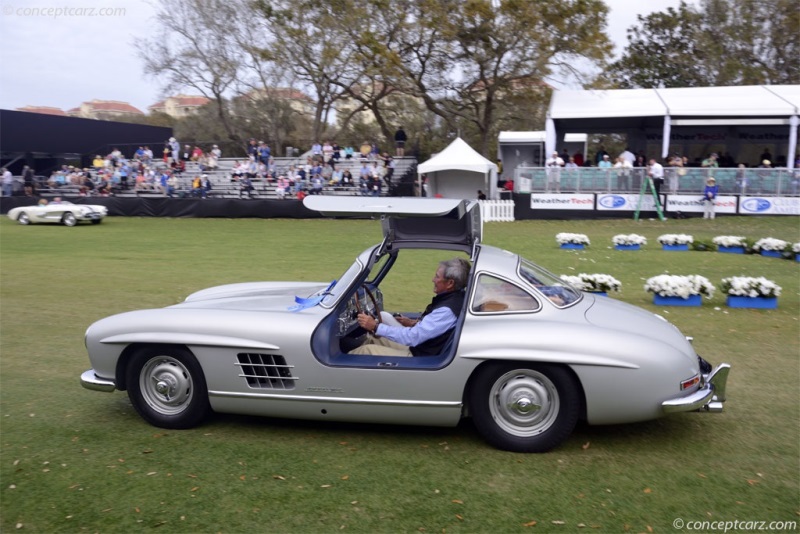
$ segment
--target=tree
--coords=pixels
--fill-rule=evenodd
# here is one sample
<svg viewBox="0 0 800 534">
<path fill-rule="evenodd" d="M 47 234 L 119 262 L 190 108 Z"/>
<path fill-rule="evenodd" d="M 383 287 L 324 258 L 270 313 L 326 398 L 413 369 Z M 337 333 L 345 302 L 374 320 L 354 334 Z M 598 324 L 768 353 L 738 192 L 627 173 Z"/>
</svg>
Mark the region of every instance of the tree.
<svg viewBox="0 0 800 534">
<path fill-rule="evenodd" d="M 610 79 L 613 85 L 622 88 L 651 87 L 688 87 L 702 85 L 707 77 L 701 61 L 702 53 L 697 46 L 702 16 L 682 1 L 677 10 L 670 7 L 664 12 L 658 12 L 645 16 L 639 15 L 637 24 L 627 30 L 628 44 L 621 58 L 613 63 L 606 72 L 606 77 Z"/>
<path fill-rule="evenodd" d="M 163 77 L 168 91 L 177 91 L 183 88 L 192 88 L 211 100 L 218 119 L 231 140 L 240 140 L 225 103 L 225 95 L 233 89 L 242 72 L 241 50 L 231 32 L 241 15 L 242 3 L 237 0 L 162 0 L 157 18 L 159 30 L 154 38 L 137 41 L 137 49 L 145 64 L 145 73 Z"/>
<path fill-rule="evenodd" d="M 681 87 L 765 84 L 800 84 L 800 11 L 795 0 L 703 0 L 698 10 L 682 2 L 677 10 L 672 8 L 643 17 L 639 15 L 637 25 L 628 30 L 628 44 L 620 59 L 613 63 L 606 74 L 606 79 L 616 86 L 624 88 Z"/>
<path fill-rule="evenodd" d="M 391 3 L 393 13 L 404 16 L 391 42 L 374 35 L 371 40 L 383 46 L 374 50 L 386 66 L 387 84 L 421 98 L 432 112 L 439 115 L 451 129 L 459 122 L 466 121 L 476 130 L 478 148 L 484 155 L 488 154 L 489 141 L 497 132 L 497 116 L 504 100 L 521 91 L 544 87 L 541 82 L 560 70 L 578 73 L 574 65 L 580 61 L 599 64 L 611 48 L 604 31 L 606 7 L 600 0 L 542 0 L 535 2 L 519 0 L 397 0 Z"/>
</svg>

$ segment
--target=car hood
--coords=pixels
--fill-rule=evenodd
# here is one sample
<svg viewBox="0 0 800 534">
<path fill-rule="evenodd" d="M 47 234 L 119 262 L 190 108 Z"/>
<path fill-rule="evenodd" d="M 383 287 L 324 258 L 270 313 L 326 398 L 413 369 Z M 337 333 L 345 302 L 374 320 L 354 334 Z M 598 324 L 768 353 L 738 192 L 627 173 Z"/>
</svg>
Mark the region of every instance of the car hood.
<svg viewBox="0 0 800 534">
<path fill-rule="evenodd" d="M 591 296 L 595 301 L 585 312 L 586 321 L 599 327 L 631 333 L 656 339 L 693 358 L 695 353 L 691 345 L 684 334 L 675 326 L 660 316 L 638 307 L 606 297 L 598 296 Z"/>
<path fill-rule="evenodd" d="M 189 295 L 184 302 L 170 307 L 175 308 L 188 308 L 223 309 L 252 311 L 256 310 L 263 311 L 269 310 L 284 311 L 297 304 L 295 297 L 307 298 L 317 292 L 325 289 L 329 285 L 322 282 L 253 282 L 224 285 L 205 289 Z"/>
</svg>

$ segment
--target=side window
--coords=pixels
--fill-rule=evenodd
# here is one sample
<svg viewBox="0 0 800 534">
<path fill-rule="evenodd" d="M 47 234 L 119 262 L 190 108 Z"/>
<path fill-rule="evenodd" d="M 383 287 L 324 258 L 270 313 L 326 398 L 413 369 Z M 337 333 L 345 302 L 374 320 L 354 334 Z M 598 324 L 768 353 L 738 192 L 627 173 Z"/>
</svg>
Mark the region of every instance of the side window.
<svg viewBox="0 0 800 534">
<path fill-rule="evenodd" d="M 539 310 L 540 305 L 536 299 L 516 285 L 486 274 L 481 274 L 478 278 L 475 288 L 471 311 L 477 313 L 508 312 L 527 312 Z"/>
</svg>

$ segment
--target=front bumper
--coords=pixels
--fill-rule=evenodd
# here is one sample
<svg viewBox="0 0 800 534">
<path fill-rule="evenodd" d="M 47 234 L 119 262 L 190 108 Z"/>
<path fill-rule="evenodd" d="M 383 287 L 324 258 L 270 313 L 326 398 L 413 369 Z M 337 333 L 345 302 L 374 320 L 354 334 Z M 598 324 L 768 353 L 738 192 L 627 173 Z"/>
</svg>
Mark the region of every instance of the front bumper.
<svg viewBox="0 0 800 534">
<path fill-rule="evenodd" d="M 112 380 L 101 378 L 96 375 L 93 369 L 90 369 L 81 374 L 80 380 L 83 387 L 90 390 L 106 392 L 113 392 L 116 388 L 115 382 Z"/>
<path fill-rule="evenodd" d="M 719 365 L 711 372 L 703 375 L 704 380 L 701 388 L 687 396 L 671 399 L 662 402 L 662 408 L 665 413 L 671 413 L 691 411 L 697 411 L 720 412 L 723 410 L 723 405 L 726 400 L 726 385 L 730 368 L 729 364 L 724 363 Z"/>
</svg>

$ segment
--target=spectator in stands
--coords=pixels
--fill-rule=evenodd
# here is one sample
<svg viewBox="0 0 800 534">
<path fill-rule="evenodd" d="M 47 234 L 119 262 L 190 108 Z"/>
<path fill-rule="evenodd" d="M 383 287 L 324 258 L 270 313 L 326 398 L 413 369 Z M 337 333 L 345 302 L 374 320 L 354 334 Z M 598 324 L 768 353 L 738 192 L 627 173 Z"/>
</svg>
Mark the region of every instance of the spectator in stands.
<svg viewBox="0 0 800 534">
<path fill-rule="evenodd" d="M 382 176 L 381 170 L 378 166 L 377 162 L 373 161 L 370 165 L 369 170 L 369 174 L 370 178 L 376 178 L 380 179 Z"/>
<path fill-rule="evenodd" d="M 319 141 L 316 141 L 312 146 L 311 150 L 312 152 L 312 157 L 316 158 L 317 157 L 321 157 L 323 148 Z"/>
<path fill-rule="evenodd" d="M 134 152 L 133 159 L 139 161 L 141 161 L 144 157 L 144 148 L 143 146 L 139 146 L 137 150 Z"/>
<path fill-rule="evenodd" d="M 352 187 L 353 183 L 353 178 L 351 172 L 347 169 L 345 169 L 342 173 L 341 184 L 343 187 L 348 188 Z"/>
<path fill-rule="evenodd" d="M 683 168 L 683 160 L 678 154 L 674 154 L 669 157 L 667 162 L 668 166 L 667 174 L 668 180 L 669 192 L 673 194 L 677 193 L 679 186 L 679 182 Z"/>
<path fill-rule="evenodd" d="M 149 165 L 152 161 L 154 156 L 153 155 L 153 151 L 148 147 L 150 146 L 145 146 L 144 149 L 144 153 L 142 158 L 142 162 Z"/>
<path fill-rule="evenodd" d="M 373 176 L 370 181 L 369 186 L 369 194 L 372 196 L 377 197 L 381 195 L 382 182 L 379 176 Z"/>
<path fill-rule="evenodd" d="M 322 170 L 321 175 L 322 178 L 325 183 L 329 183 L 331 181 L 333 174 L 333 167 L 328 163 L 327 163 L 323 166 Z"/>
<path fill-rule="evenodd" d="M 768 147 L 765 147 L 763 152 L 760 156 L 759 159 L 763 161 L 764 160 L 768 160 L 772 161 L 773 157 Z"/>
<path fill-rule="evenodd" d="M 105 174 L 98 172 L 95 184 L 98 195 L 103 196 L 109 196 L 111 193 L 110 188 L 110 184 Z"/>
<path fill-rule="evenodd" d="M 371 151 L 371 146 L 368 141 L 364 141 L 361 146 L 360 149 L 360 153 L 362 161 L 363 160 L 367 160 Z"/>
<path fill-rule="evenodd" d="M 388 153 L 384 153 L 383 157 L 384 161 L 384 179 L 387 185 L 387 186 L 391 186 L 392 181 L 395 169 L 395 162 L 393 158 Z"/>
<path fill-rule="evenodd" d="M 621 157 L 630 163 L 630 167 L 633 167 L 636 160 L 636 157 L 630 149 L 629 147 L 625 147 L 627 148 L 621 153 L 620 153 L 619 157 Z"/>
<path fill-rule="evenodd" d="M 194 197 L 205 198 L 206 192 L 205 188 L 203 186 L 202 176 L 196 175 L 192 182 L 192 188 L 191 195 Z"/>
<path fill-rule="evenodd" d="M 213 156 L 217 159 L 221 158 L 222 154 L 221 149 L 217 146 L 219 145 L 214 144 L 211 151 L 210 151 Z"/>
<path fill-rule="evenodd" d="M 613 167 L 613 166 L 610 160 L 610 156 L 608 154 L 604 154 L 602 160 L 598 162 L 598 168 L 605 169 L 609 169 Z"/>
<path fill-rule="evenodd" d="M 285 199 L 287 192 L 289 188 L 289 182 L 284 175 L 280 175 L 277 180 L 276 185 L 276 194 L 279 199 Z"/>
<path fill-rule="evenodd" d="M 96 171 L 98 171 L 103 168 L 104 168 L 105 165 L 104 160 L 100 155 L 96 155 L 93 161 L 93 167 L 94 167 Z"/>
<path fill-rule="evenodd" d="M 598 150 L 595 156 L 595 163 L 598 167 L 601 161 L 602 162 L 604 158 L 604 156 L 609 156 L 608 151 L 607 153 L 603 145 L 600 145 Z"/>
<path fill-rule="evenodd" d="M 164 147 L 163 152 L 163 163 L 168 164 L 170 160 L 171 149 L 167 143 Z"/>
<path fill-rule="evenodd" d="M 230 178 L 231 182 L 235 182 L 239 180 L 243 176 L 245 172 L 245 165 L 238 160 L 235 160 L 233 165 L 232 165 Z"/>
<path fill-rule="evenodd" d="M 114 147 L 111 152 L 110 155 L 113 165 L 117 165 L 121 159 L 122 158 L 122 154 L 120 150 L 118 148 Z"/>
<path fill-rule="evenodd" d="M 315 174 L 312 179 L 312 185 L 311 194 L 318 195 L 323 193 L 324 182 L 320 174 Z"/>
<path fill-rule="evenodd" d="M 176 162 L 180 160 L 180 145 L 178 141 L 177 141 L 175 137 L 171 137 L 169 140 L 169 146 L 172 159 Z"/>
<path fill-rule="evenodd" d="M 191 161 L 192 152 L 192 148 L 189 144 L 185 144 L 180 159 L 185 162 Z"/>
<path fill-rule="evenodd" d="M 333 170 L 333 171 L 330 178 L 329 184 L 335 186 L 338 190 L 338 188 L 341 184 L 343 173 L 341 170 Z"/>
<path fill-rule="evenodd" d="M 194 146 L 192 150 L 191 155 L 190 157 L 191 161 L 198 162 L 203 155 L 204 154 L 202 150 L 199 146 Z"/>
<path fill-rule="evenodd" d="M 346 160 L 350 160 L 353 158 L 354 154 L 354 148 L 351 146 L 347 146 L 344 150 L 345 158 Z"/>
<path fill-rule="evenodd" d="M 257 160 L 259 155 L 258 151 L 259 147 L 255 138 L 251 138 L 247 147 L 246 154 L 250 159 Z"/>
<path fill-rule="evenodd" d="M 170 162 L 170 168 L 173 173 L 181 175 L 185 172 L 186 166 L 184 161 L 180 160 Z"/>
<path fill-rule="evenodd" d="M 169 173 L 169 175 L 166 184 L 166 194 L 169 198 L 173 198 L 173 197 L 176 192 L 179 185 L 179 181 L 177 176 L 173 173 Z"/>
<path fill-rule="evenodd" d="M 570 157 L 566 148 L 563 148 L 561 153 L 559 156 L 565 163 L 569 161 Z"/>
<path fill-rule="evenodd" d="M 120 186 L 123 190 L 127 190 L 129 188 L 128 181 L 131 171 L 130 167 L 126 163 L 119 167 Z"/>
<path fill-rule="evenodd" d="M 563 159 L 559 156 L 558 152 L 554 151 L 549 159 L 547 159 L 545 163 L 546 173 L 546 192 L 556 191 L 556 193 L 560 193 L 560 187 L 561 169 L 565 164 Z"/>
<path fill-rule="evenodd" d="M 2 174 L 2 196 L 7 197 L 11 197 L 13 194 L 13 185 L 14 183 L 13 176 L 9 170 L 5 167 L 0 170 Z"/>
<path fill-rule="evenodd" d="M 402 126 L 399 126 L 394 135 L 395 144 L 396 148 L 396 157 L 404 157 L 405 144 L 407 141 L 407 135 Z"/>
<path fill-rule="evenodd" d="M 370 147 L 370 158 L 374 160 L 377 160 L 380 156 L 380 152 L 379 148 L 377 144 L 373 142 Z"/>
<path fill-rule="evenodd" d="M 91 175 L 86 170 L 83 174 L 83 182 L 79 190 L 79 194 L 82 196 L 92 196 L 95 192 L 95 184 L 92 179 Z"/>
<path fill-rule="evenodd" d="M 258 155 L 258 161 L 266 167 L 268 167 L 270 162 L 271 154 L 271 150 L 269 146 L 265 141 L 259 142 Z"/>
<path fill-rule="evenodd" d="M 240 199 L 245 192 L 249 198 L 252 198 L 254 189 L 250 175 L 246 174 L 240 181 Z"/>
<path fill-rule="evenodd" d="M 341 157 L 341 148 L 335 140 L 332 146 L 332 160 L 337 164 Z"/>
<path fill-rule="evenodd" d="M 614 165 L 617 175 L 617 186 L 618 190 L 623 192 L 628 191 L 630 184 L 630 176 L 633 168 L 631 162 L 623 156 L 621 154 Z"/>
<path fill-rule="evenodd" d="M 664 171 L 663 166 L 659 163 L 652 157 L 649 161 L 648 175 L 652 182 L 653 187 L 655 191 L 657 198 L 660 194 L 660 189 L 664 182 Z"/>
<path fill-rule="evenodd" d="M 160 191 L 163 195 L 172 197 L 169 191 L 169 182 L 171 177 L 171 173 L 168 169 L 164 169 L 163 171 L 159 173 L 155 179 L 155 190 Z"/>
<path fill-rule="evenodd" d="M 245 174 L 251 181 L 258 176 L 259 169 L 256 160 L 251 157 L 248 162 L 245 170 Z"/>
<path fill-rule="evenodd" d="M 308 176 L 305 166 L 301 166 L 301 167 L 297 169 L 296 174 L 297 177 L 295 183 L 296 193 L 306 188 L 305 187 Z"/>
<path fill-rule="evenodd" d="M 568 159 L 567 163 L 565 163 L 565 168 L 568 169 L 574 170 L 578 168 L 579 166 L 576 162 L 574 156 L 570 156 Z"/>
<path fill-rule="evenodd" d="M 323 144 L 322 149 L 323 157 L 323 161 L 327 163 L 331 161 L 333 153 L 333 147 L 327 139 Z"/>
</svg>

